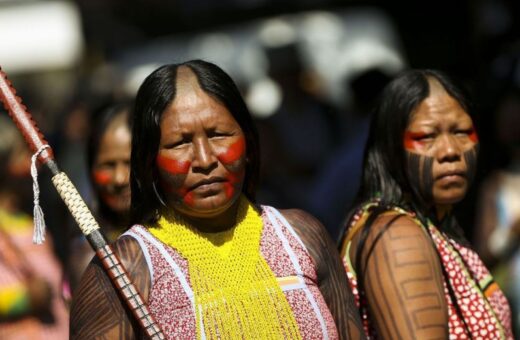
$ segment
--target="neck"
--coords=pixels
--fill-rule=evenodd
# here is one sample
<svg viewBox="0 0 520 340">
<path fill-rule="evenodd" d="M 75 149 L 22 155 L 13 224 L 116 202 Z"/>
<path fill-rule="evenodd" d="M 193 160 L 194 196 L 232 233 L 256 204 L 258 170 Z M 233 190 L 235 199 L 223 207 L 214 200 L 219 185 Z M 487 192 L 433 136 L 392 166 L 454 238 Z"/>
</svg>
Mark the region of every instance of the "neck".
<svg viewBox="0 0 520 340">
<path fill-rule="evenodd" d="M 225 231 L 230 229 L 236 225 L 237 219 L 237 212 L 240 201 L 239 198 L 232 206 L 222 213 L 216 216 L 206 217 L 198 217 L 190 216 L 183 214 L 181 215 L 183 219 L 191 225 L 196 228 L 200 231 L 206 233 L 213 233 Z"/>
<path fill-rule="evenodd" d="M 452 205 L 437 205 L 435 208 L 435 213 L 438 220 L 438 221 L 442 221 L 446 215 L 447 216 L 452 210 Z"/>
</svg>

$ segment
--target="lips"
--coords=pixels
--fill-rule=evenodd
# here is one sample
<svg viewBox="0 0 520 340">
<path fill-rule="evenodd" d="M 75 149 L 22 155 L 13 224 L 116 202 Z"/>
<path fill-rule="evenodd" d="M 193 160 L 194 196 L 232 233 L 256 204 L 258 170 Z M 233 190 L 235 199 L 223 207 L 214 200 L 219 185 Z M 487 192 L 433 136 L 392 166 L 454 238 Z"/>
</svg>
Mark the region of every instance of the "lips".
<svg viewBox="0 0 520 340">
<path fill-rule="evenodd" d="M 443 172 L 435 178 L 437 180 L 453 178 L 462 177 L 466 177 L 466 172 L 462 170 L 450 170 L 452 171 L 447 171 Z"/>
<path fill-rule="evenodd" d="M 199 188 L 202 188 L 211 187 L 213 184 L 222 183 L 226 181 L 224 178 L 220 177 L 212 177 L 210 178 L 204 179 L 199 181 L 195 184 L 192 186 L 190 186 L 188 190 L 190 191 L 195 190 Z"/>
</svg>

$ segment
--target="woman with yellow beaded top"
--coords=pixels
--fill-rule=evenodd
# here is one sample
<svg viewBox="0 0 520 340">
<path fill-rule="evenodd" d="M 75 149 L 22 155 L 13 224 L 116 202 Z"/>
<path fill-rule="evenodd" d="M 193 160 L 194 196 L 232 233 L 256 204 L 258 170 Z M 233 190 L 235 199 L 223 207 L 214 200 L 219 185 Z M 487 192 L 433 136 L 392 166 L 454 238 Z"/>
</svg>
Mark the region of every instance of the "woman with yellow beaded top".
<svg viewBox="0 0 520 340">
<path fill-rule="evenodd" d="M 180 64 L 164 65 L 148 76 L 138 91 L 134 113 L 131 165 L 132 218 L 135 225 L 116 242 L 115 248 L 167 338 L 197 339 L 287 339 L 358 338 L 363 336 L 358 314 L 339 257 L 321 224 L 305 212 L 296 210 L 279 211 L 273 208 L 254 204 L 259 165 L 258 139 L 251 117 L 232 79 L 216 65 L 198 59 Z M 73 338 L 92 338 L 100 336 L 131 338 L 140 336 L 139 331 L 123 307 L 109 281 L 97 261 L 92 261 L 84 275 L 72 307 L 71 334 Z"/>
<path fill-rule="evenodd" d="M 475 173 L 478 144 L 478 139 L 468 105 L 460 89 L 444 74 L 431 70 L 409 70 L 396 77 L 384 90 L 374 115 L 365 153 L 362 187 L 360 193 L 361 204 L 352 213 L 342 241 L 341 252 L 352 287 L 356 288 L 356 298 L 363 320 L 366 333 L 370 338 L 414 339 L 512 339 L 510 312 L 506 299 L 475 252 L 471 249 L 461 233 L 452 212 L 453 206 L 464 197 Z"/>
</svg>

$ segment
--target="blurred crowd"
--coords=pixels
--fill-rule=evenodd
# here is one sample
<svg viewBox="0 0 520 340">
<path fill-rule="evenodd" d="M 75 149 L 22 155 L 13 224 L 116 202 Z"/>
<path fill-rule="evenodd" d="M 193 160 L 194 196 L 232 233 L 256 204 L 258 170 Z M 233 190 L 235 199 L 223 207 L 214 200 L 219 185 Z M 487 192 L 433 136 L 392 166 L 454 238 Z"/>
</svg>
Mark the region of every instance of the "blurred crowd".
<svg viewBox="0 0 520 340">
<path fill-rule="evenodd" d="M 128 207 L 129 146 L 128 121 L 114 108 L 129 104 L 144 75 L 159 64 L 197 58 L 217 63 L 234 77 L 246 99 L 260 133 L 262 159 L 261 178 L 258 200 L 262 204 L 303 209 L 318 217 L 335 240 L 358 190 L 364 148 L 373 104 L 381 89 L 399 71 L 414 67 L 440 68 L 463 81 L 473 95 L 481 142 L 479 171 L 472 191 L 458 212 L 467 235 L 509 295 L 514 310 L 520 308 L 520 153 L 520 61 L 519 7 L 514 1 L 481 0 L 466 6 L 453 6 L 454 15 L 462 13 L 457 32 L 418 26 L 418 20 L 405 22 L 406 17 L 398 10 L 379 6 L 335 7 L 252 19 L 245 22 L 188 30 L 152 35 L 117 19 L 113 12 L 107 12 L 96 29 L 90 16 L 104 6 L 79 1 L 75 8 L 80 21 L 81 52 L 75 61 L 47 69 L 10 71 L 9 65 L 0 63 L 52 146 L 59 166 L 67 174 L 113 239 L 126 227 L 118 224 Z M 0 123 L 0 294 L 0 338 L 17 327 L 27 332 L 30 328 L 54 339 L 66 338 L 67 303 L 78 276 L 92 255 L 52 185 L 47 172 L 40 172 L 41 203 L 48 226 L 47 242 L 43 247 L 31 244 L 32 188 L 29 170 L 30 155 L 3 111 Z M 459 48 L 440 49 L 451 44 L 470 46 L 473 59 L 460 61 Z M 17 5 L 0 2 L 0 15 Z M 109 149 L 120 141 L 119 149 Z M 429 40 L 434 34 L 442 37 Z"/>
</svg>

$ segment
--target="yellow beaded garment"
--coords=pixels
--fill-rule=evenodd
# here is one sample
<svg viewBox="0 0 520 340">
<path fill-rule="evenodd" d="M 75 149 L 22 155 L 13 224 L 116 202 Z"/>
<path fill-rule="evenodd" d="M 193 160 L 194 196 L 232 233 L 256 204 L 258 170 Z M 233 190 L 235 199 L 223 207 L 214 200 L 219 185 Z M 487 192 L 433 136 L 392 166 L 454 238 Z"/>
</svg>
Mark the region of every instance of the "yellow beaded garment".
<svg viewBox="0 0 520 340">
<path fill-rule="evenodd" d="M 180 253 L 188 262 L 189 276 L 194 293 L 197 318 L 197 336 L 199 340 L 203 334 L 209 339 L 301 339 L 297 324 L 290 306 L 277 282 L 276 278 L 260 252 L 260 241 L 264 224 L 257 211 L 243 196 L 240 200 L 237 216 L 237 223 L 231 232 L 221 233 L 231 244 L 226 252 L 218 249 L 227 242 L 215 242 L 215 237 L 209 237 L 184 221 L 177 215 L 161 216 L 157 224 L 148 228 L 154 236 Z"/>
</svg>

